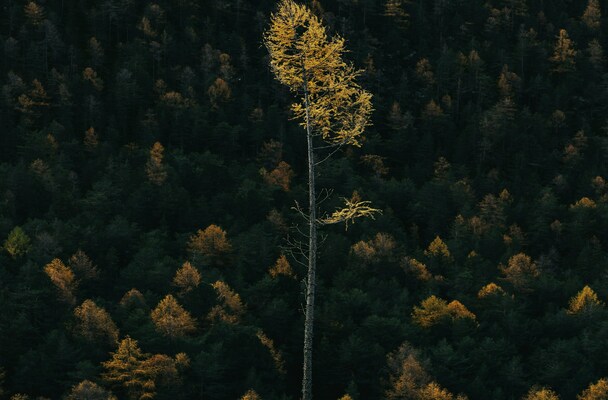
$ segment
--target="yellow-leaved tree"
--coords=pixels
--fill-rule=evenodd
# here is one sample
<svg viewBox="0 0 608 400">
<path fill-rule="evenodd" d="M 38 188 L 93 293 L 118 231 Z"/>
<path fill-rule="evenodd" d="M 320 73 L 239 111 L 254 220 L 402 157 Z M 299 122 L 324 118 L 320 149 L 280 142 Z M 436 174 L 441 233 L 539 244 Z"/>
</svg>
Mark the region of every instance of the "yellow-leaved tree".
<svg viewBox="0 0 608 400">
<path fill-rule="evenodd" d="M 164 335 L 173 338 L 181 337 L 193 332 L 196 330 L 196 323 L 194 319 L 177 301 L 172 295 L 167 295 L 164 299 L 160 301 L 156 308 L 151 313 L 151 317 L 157 330 Z"/>
<path fill-rule="evenodd" d="M 355 218 L 373 215 L 377 210 L 371 208 L 368 202 L 348 201 L 344 210 L 339 210 L 325 218 L 318 218 L 315 185 L 315 168 L 321 161 L 316 158 L 321 148 L 334 149 L 344 145 L 360 146 L 361 137 L 372 111 L 371 94 L 360 87 L 355 81 L 360 72 L 342 58 L 345 40 L 339 36 L 329 37 L 321 21 L 310 9 L 291 0 L 280 0 L 278 10 L 271 17 L 270 25 L 263 38 L 270 55 L 270 66 L 277 80 L 288 87 L 297 97 L 291 108 L 294 117 L 306 131 L 307 147 L 309 202 L 308 215 L 307 252 L 301 249 L 308 262 L 304 337 L 302 399 L 308 400 L 312 399 L 312 348 L 316 273 L 317 227 L 324 224 L 351 221 Z"/>
</svg>

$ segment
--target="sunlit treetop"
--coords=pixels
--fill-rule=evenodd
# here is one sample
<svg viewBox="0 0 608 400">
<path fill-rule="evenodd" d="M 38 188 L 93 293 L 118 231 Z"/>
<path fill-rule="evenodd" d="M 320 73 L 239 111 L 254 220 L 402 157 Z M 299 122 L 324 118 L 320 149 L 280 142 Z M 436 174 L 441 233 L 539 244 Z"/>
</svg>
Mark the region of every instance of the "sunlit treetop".
<svg viewBox="0 0 608 400">
<path fill-rule="evenodd" d="M 270 27 L 263 38 L 270 55 L 270 65 L 277 79 L 300 96 L 299 101 L 291 105 L 294 116 L 306 128 L 307 119 L 315 133 L 322 136 L 327 142 L 334 144 L 348 144 L 359 146 L 361 134 L 369 123 L 369 117 L 372 110 L 371 94 L 360 87 L 355 81 L 360 72 L 341 58 L 345 51 L 343 38 L 336 36 L 329 38 L 321 21 L 306 7 L 291 0 L 282 0 L 279 4 L 277 12 L 272 15 Z"/>
</svg>

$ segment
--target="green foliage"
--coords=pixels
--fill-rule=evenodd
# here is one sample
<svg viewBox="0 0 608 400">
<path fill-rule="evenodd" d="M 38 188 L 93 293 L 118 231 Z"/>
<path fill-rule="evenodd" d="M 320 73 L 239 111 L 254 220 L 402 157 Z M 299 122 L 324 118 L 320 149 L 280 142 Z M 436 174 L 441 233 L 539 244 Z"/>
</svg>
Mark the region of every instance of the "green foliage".
<svg viewBox="0 0 608 400">
<path fill-rule="evenodd" d="M 3 245 L 4 250 L 14 259 L 25 255 L 29 250 L 31 246 L 30 238 L 24 232 L 21 227 L 17 226 L 10 232 L 8 236 Z"/>
</svg>

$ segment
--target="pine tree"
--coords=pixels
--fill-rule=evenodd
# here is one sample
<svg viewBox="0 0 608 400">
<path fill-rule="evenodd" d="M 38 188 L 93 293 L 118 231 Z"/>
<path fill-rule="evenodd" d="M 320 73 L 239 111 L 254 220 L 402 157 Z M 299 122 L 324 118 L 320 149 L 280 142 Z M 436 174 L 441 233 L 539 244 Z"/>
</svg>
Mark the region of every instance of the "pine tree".
<svg viewBox="0 0 608 400">
<path fill-rule="evenodd" d="M 371 94 L 361 88 L 355 80 L 360 73 L 341 59 L 344 52 L 344 39 L 339 37 L 329 38 L 321 21 L 307 7 L 299 5 L 292 0 L 282 0 L 278 6 L 278 11 L 271 16 L 270 26 L 263 37 L 270 56 L 270 64 L 277 80 L 301 97 L 291 106 L 294 116 L 306 131 L 307 140 L 308 184 L 308 267 L 304 337 L 302 394 L 303 400 L 310 400 L 312 396 L 312 349 L 314 310 L 316 282 L 317 232 L 318 225 L 315 183 L 316 174 L 315 167 L 319 161 L 315 158 L 315 138 L 320 137 L 331 146 L 353 145 L 360 146 L 361 135 L 368 124 L 372 109 Z M 354 202 L 348 215 L 335 214 L 326 223 L 338 223 L 341 217 L 369 215 L 369 211 L 359 213 Z"/>
</svg>

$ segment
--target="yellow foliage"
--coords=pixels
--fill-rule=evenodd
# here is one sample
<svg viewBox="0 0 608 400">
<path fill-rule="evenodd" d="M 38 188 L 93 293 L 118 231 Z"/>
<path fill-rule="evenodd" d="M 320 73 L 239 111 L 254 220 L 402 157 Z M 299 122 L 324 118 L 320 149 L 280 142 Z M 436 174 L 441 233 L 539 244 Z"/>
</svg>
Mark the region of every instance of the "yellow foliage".
<svg viewBox="0 0 608 400">
<path fill-rule="evenodd" d="M 290 186 L 291 180 L 294 174 L 292 169 L 290 165 L 284 161 L 280 161 L 276 167 L 270 173 L 264 168 L 260 169 L 260 173 L 267 184 L 273 186 L 279 186 L 283 191 L 287 192 L 290 190 Z"/>
<path fill-rule="evenodd" d="M 416 400 L 454 400 L 454 395 L 445 389 L 435 382 L 432 382 L 419 389 L 417 395 Z"/>
<path fill-rule="evenodd" d="M 146 307 L 146 302 L 144 297 L 140 291 L 134 288 L 133 288 L 124 294 L 119 303 L 121 307 Z"/>
<path fill-rule="evenodd" d="M 39 5 L 33 1 L 29 1 L 24 7 L 24 12 L 27 19 L 30 24 L 37 26 L 41 24 L 45 18 L 44 11 L 43 7 Z"/>
<path fill-rule="evenodd" d="M 384 15 L 391 18 L 395 19 L 395 20 L 400 28 L 404 28 L 408 25 L 409 15 L 404 9 L 404 5 L 406 4 L 407 0 L 386 0 L 384 7 Z"/>
<path fill-rule="evenodd" d="M 589 0 L 586 8 L 581 18 L 581 19 L 585 25 L 592 30 L 598 30 L 600 27 L 601 15 L 601 11 L 600 7 L 599 0 Z"/>
<path fill-rule="evenodd" d="M 429 281 L 433 279 L 433 275 L 429 272 L 425 264 L 413 258 L 410 258 L 406 260 L 408 270 L 419 280 L 424 281 Z"/>
<path fill-rule="evenodd" d="M 589 286 L 585 286 L 577 295 L 571 298 L 569 302 L 569 306 L 567 312 L 570 314 L 578 314 L 598 308 L 604 306 L 604 303 L 599 300 L 597 295 Z"/>
<path fill-rule="evenodd" d="M 320 20 L 305 6 L 298 4 L 291 0 L 281 0 L 278 6 L 278 11 L 271 16 L 271 24 L 264 36 L 264 41 L 270 55 L 270 65 L 277 79 L 282 83 L 289 87 L 291 91 L 303 95 L 299 102 L 292 104 L 292 110 L 296 119 L 299 119 L 304 127 L 310 122 L 310 127 L 330 143 L 360 145 L 359 139 L 369 120 L 372 109 L 370 93 L 362 89 L 354 80 L 361 73 L 343 61 L 341 56 L 345 51 L 343 38 L 338 37 L 328 38 L 326 31 Z"/>
<path fill-rule="evenodd" d="M 77 284 L 73 271 L 68 267 L 59 259 L 55 258 L 48 264 L 44 267 L 44 271 L 58 290 L 62 298 L 69 303 L 74 303 L 75 299 L 73 292 L 76 288 Z"/>
<path fill-rule="evenodd" d="M 351 252 L 358 257 L 368 262 L 378 262 L 381 257 L 390 257 L 396 247 L 396 243 L 393 237 L 387 233 L 379 232 L 372 240 L 366 241 L 361 241 L 352 246 Z"/>
<path fill-rule="evenodd" d="M 554 53 L 550 59 L 555 65 L 553 69 L 555 72 L 562 73 L 570 71 L 575 68 L 575 57 L 577 52 L 574 48 L 573 43 L 565 29 L 560 29 L 554 49 Z"/>
<path fill-rule="evenodd" d="M 559 396 L 552 390 L 548 388 L 544 388 L 538 389 L 533 387 L 523 399 L 524 400 L 559 400 Z"/>
<path fill-rule="evenodd" d="M 417 352 L 406 342 L 401 345 L 398 349 L 387 356 L 387 362 L 390 373 L 389 378 L 389 388 L 385 391 L 386 400 L 416 399 L 419 388 L 425 386 L 430 382 L 430 378 L 418 358 Z"/>
<path fill-rule="evenodd" d="M 133 340 L 128 336 L 121 341 L 116 352 L 111 353 L 112 357 L 111 360 L 101 363 L 106 372 L 101 375 L 105 381 L 113 385 L 117 385 L 124 386 L 127 392 L 129 400 L 141 400 L 147 394 L 151 394 L 145 388 L 146 384 L 150 379 L 146 371 L 141 368 L 141 364 L 148 356 L 143 354 L 140 349 L 136 340 Z"/>
<path fill-rule="evenodd" d="M 477 295 L 478 298 L 481 299 L 486 298 L 490 296 L 496 296 L 501 295 L 501 296 L 505 294 L 504 290 L 498 285 L 492 282 L 491 282 L 480 289 Z"/>
<path fill-rule="evenodd" d="M 150 182 L 156 185 L 162 185 L 165 181 L 167 177 L 167 172 L 165 167 L 163 164 L 163 158 L 164 148 L 160 142 L 155 142 L 150 150 L 149 158 L 146 164 L 146 171 L 148 178 Z"/>
<path fill-rule="evenodd" d="M 375 220 L 374 213 L 381 213 L 381 210 L 370 207 L 371 201 L 361 201 L 361 200 L 357 192 L 355 191 L 350 199 L 344 198 L 345 203 L 345 207 L 342 208 L 335 211 L 328 217 L 320 219 L 318 222 L 325 225 L 345 222 L 346 229 L 348 229 L 348 223 L 354 223 L 355 219 L 362 217 L 369 217 Z"/>
<path fill-rule="evenodd" d="M 213 320 L 220 320 L 227 323 L 234 324 L 238 323 L 244 314 L 245 312 L 245 307 L 238 293 L 234 292 L 224 281 L 217 281 L 211 285 L 216 291 L 219 301 L 223 304 L 214 306 L 208 315 L 208 319 Z"/>
<path fill-rule="evenodd" d="M 577 396 L 577 400 L 603 400 L 608 399 L 608 378 L 603 378 L 599 380 L 594 384 L 592 384 L 579 395 Z"/>
<path fill-rule="evenodd" d="M 249 389 L 240 399 L 241 400 L 262 400 L 262 399 L 253 389 Z"/>
<path fill-rule="evenodd" d="M 228 254 L 232 248 L 226 236 L 226 232 L 217 225 L 212 224 L 203 230 L 198 230 L 196 234 L 191 236 L 187 245 L 188 251 L 196 255 L 201 255 L 208 258 L 216 258 Z"/>
<path fill-rule="evenodd" d="M 451 255 L 447 245 L 443 241 L 439 236 L 436 236 L 434 240 L 430 243 L 427 249 L 424 253 L 427 256 L 439 257 L 447 259 L 451 258 Z"/>
<path fill-rule="evenodd" d="M 85 380 L 73 386 L 70 392 L 66 398 L 66 400 L 118 400 L 114 395 L 95 383 L 88 380 Z"/>
<path fill-rule="evenodd" d="M 463 304 L 456 300 L 449 303 L 433 295 L 422 301 L 420 307 L 415 306 L 412 315 L 413 322 L 418 325 L 424 328 L 428 328 L 446 320 L 469 319 L 475 322 L 476 316 L 466 308 Z"/>
<path fill-rule="evenodd" d="M 589 197 L 583 197 L 570 206 L 571 209 L 591 209 L 596 208 L 596 204 L 593 200 L 588 198 Z"/>
<path fill-rule="evenodd" d="M 209 88 L 207 92 L 211 103 L 213 108 L 218 108 L 220 103 L 230 101 L 232 93 L 230 87 L 226 81 L 219 76 Z"/>
<path fill-rule="evenodd" d="M 84 141 L 83 141 L 85 148 L 89 151 L 91 151 L 95 149 L 98 145 L 98 136 L 93 127 L 91 127 L 85 131 Z"/>
<path fill-rule="evenodd" d="M 425 119 L 432 119 L 441 117 L 445 114 L 444 113 L 440 105 L 439 105 L 433 100 L 431 100 L 425 107 L 422 113 L 422 117 Z"/>
<path fill-rule="evenodd" d="M 262 330 L 258 330 L 256 334 L 261 344 L 267 348 L 270 353 L 273 360 L 276 368 L 280 373 L 285 374 L 284 361 L 280 352 L 276 348 L 272 339 L 268 338 Z"/>
<path fill-rule="evenodd" d="M 196 330 L 196 323 L 194 319 L 177 301 L 172 295 L 167 295 L 164 299 L 160 301 L 156 308 L 151 313 L 151 317 L 157 330 L 164 335 L 172 338 L 181 337 L 193 332 Z"/>
<path fill-rule="evenodd" d="M 346 394 L 339 399 L 337 400 L 353 400 L 353 398 L 348 394 Z"/>
<path fill-rule="evenodd" d="M 77 321 L 75 328 L 76 333 L 81 336 L 90 341 L 107 341 L 115 344 L 118 340 L 119 331 L 108 312 L 104 309 L 96 305 L 92 300 L 89 299 L 84 301 L 81 305 L 74 310 L 74 315 Z"/>
<path fill-rule="evenodd" d="M 186 293 L 192 290 L 200 285 L 201 281 L 201 275 L 199 271 L 188 261 L 187 261 L 177 270 L 173 280 L 173 285 L 177 286 L 181 291 L 182 294 Z"/>
<path fill-rule="evenodd" d="M 297 278 L 294 272 L 285 255 L 281 255 L 277 260 L 275 264 L 269 269 L 269 273 L 272 278 L 276 278 L 281 275 L 286 276 L 292 278 Z"/>
<path fill-rule="evenodd" d="M 433 295 L 421 302 L 421 307 L 415 306 L 412 314 L 413 322 L 418 325 L 424 328 L 430 327 L 450 316 L 447 307 L 447 302 Z"/>
<path fill-rule="evenodd" d="M 83 70 L 83 71 L 82 75 L 84 80 L 89 82 L 97 91 L 101 91 L 103 88 L 104 83 L 102 79 L 98 77 L 97 73 L 93 68 L 89 67 L 88 67 Z"/>
<path fill-rule="evenodd" d="M 505 279 L 511 283 L 518 290 L 527 289 L 532 280 L 540 276 L 540 272 L 537 266 L 530 257 L 523 253 L 519 253 L 509 258 L 507 267 L 500 265 L 499 270 L 505 275 Z"/>
<path fill-rule="evenodd" d="M 416 76 L 423 81 L 428 84 L 432 84 L 435 82 L 434 75 L 430 61 L 426 58 L 422 58 L 417 62 L 415 70 L 416 72 Z"/>
</svg>

